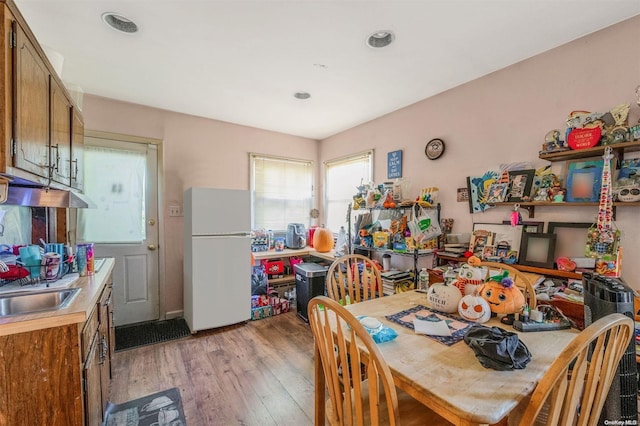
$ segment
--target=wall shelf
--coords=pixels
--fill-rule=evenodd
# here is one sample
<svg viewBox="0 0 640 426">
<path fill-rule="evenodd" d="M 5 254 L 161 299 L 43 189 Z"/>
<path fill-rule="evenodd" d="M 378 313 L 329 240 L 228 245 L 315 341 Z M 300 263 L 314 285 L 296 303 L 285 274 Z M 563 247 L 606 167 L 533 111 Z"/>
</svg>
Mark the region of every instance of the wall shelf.
<svg viewBox="0 0 640 426">
<path fill-rule="evenodd" d="M 530 218 L 534 218 L 535 210 L 535 206 L 571 207 L 591 206 L 596 207 L 600 206 L 598 202 L 562 202 L 540 201 L 534 201 L 532 202 L 518 202 L 520 208 L 527 210 Z M 620 206 L 626 207 L 627 206 L 640 206 L 640 202 L 614 202 L 612 214 L 615 221 L 616 208 Z M 500 203 L 491 203 L 495 206 L 508 206 L 512 207 L 517 203 L 513 202 L 502 202 Z"/>
<path fill-rule="evenodd" d="M 640 141 L 632 141 L 628 142 L 622 142 L 604 146 L 598 146 L 591 148 L 576 150 L 570 150 L 546 153 L 542 152 L 539 154 L 539 158 L 548 161 L 555 162 L 599 156 L 603 155 L 604 151 L 607 146 L 611 147 L 614 152 L 619 156 L 627 152 L 635 152 L 640 151 Z"/>
</svg>

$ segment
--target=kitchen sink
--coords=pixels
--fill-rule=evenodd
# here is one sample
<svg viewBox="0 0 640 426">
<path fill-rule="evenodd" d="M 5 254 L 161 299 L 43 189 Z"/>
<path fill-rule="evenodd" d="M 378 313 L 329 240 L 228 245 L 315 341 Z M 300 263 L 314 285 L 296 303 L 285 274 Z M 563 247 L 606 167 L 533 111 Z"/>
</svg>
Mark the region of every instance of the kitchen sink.
<svg viewBox="0 0 640 426">
<path fill-rule="evenodd" d="M 62 309 L 68 306 L 80 290 L 80 288 L 75 288 L 71 289 L 65 289 L 47 290 L 36 293 L 16 294 L 0 296 L 0 317 L 15 315 L 28 314 L 38 312 Z"/>
</svg>

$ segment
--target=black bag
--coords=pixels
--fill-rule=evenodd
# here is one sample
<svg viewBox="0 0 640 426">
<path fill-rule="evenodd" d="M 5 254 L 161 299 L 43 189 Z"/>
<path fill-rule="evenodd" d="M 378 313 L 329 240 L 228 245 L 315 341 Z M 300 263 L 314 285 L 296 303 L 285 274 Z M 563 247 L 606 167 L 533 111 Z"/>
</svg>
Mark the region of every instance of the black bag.
<svg viewBox="0 0 640 426">
<path fill-rule="evenodd" d="M 471 348 L 482 365 L 486 368 L 491 368 L 495 370 L 504 371 L 515 369 L 524 369 L 526 365 L 531 359 L 531 355 L 525 344 L 519 340 L 518 335 L 498 327 L 489 327 L 474 325 L 466 334 L 464 338 L 465 343 Z"/>
</svg>

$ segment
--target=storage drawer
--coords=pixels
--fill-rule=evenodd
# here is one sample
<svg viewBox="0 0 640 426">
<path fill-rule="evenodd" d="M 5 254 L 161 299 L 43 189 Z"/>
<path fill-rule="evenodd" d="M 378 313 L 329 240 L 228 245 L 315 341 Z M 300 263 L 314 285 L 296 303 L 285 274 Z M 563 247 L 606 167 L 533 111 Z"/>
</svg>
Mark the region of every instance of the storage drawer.
<svg viewBox="0 0 640 426">
<path fill-rule="evenodd" d="M 91 313 L 82 330 L 82 361 L 84 362 L 89 353 L 90 347 L 95 334 L 97 333 L 99 322 L 98 313 L 98 309 L 94 308 Z"/>
</svg>

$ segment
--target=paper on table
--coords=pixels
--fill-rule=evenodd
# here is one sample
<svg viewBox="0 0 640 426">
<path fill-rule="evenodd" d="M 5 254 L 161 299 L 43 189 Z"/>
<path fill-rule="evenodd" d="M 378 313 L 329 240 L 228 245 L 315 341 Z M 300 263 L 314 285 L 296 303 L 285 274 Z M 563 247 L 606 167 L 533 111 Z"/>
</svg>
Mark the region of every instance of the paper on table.
<svg viewBox="0 0 640 426">
<path fill-rule="evenodd" d="M 451 336 L 451 332 L 446 322 L 442 320 L 436 321 L 413 319 L 414 328 L 415 332 L 419 334 L 424 334 L 436 336 Z"/>
</svg>

